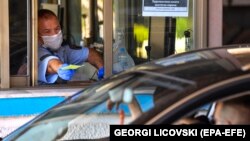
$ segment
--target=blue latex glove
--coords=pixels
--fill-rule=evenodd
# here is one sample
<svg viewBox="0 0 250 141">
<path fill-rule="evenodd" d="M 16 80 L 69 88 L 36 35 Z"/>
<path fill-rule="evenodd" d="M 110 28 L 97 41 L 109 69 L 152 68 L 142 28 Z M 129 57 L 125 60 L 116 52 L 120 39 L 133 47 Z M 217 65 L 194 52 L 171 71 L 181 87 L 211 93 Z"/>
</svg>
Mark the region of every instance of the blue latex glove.
<svg viewBox="0 0 250 141">
<path fill-rule="evenodd" d="M 102 67 L 98 70 L 97 75 L 99 80 L 103 79 L 104 77 L 104 67 Z"/>
<path fill-rule="evenodd" d="M 67 67 L 65 66 L 68 66 L 68 64 L 63 64 L 58 70 L 58 72 L 57 72 L 60 78 L 62 78 L 64 80 L 71 80 L 74 74 L 75 74 L 75 70 L 69 69 L 65 69 L 65 70 L 61 68 Z"/>
</svg>

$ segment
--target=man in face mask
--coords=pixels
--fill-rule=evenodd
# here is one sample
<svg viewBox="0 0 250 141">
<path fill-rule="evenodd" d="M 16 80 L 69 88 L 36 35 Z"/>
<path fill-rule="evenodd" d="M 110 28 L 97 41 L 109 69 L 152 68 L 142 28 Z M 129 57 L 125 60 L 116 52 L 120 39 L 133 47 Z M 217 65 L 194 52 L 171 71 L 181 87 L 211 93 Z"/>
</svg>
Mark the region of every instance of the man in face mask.
<svg viewBox="0 0 250 141">
<path fill-rule="evenodd" d="M 39 83 L 55 83 L 59 78 L 63 80 L 71 80 L 76 70 L 68 69 L 63 68 L 71 64 L 80 65 L 86 61 L 87 61 L 98 69 L 98 79 L 102 79 L 104 74 L 103 61 L 100 55 L 94 49 L 90 49 L 85 47 L 78 48 L 74 48 L 67 44 L 63 42 L 63 36 L 60 24 L 56 15 L 52 11 L 44 9 L 40 9 L 38 13 L 38 37 L 39 49 L 38 53 L 39 55 L 38 60 L 39 58 L 38 67 L 38 77 Z"/>
</svg>

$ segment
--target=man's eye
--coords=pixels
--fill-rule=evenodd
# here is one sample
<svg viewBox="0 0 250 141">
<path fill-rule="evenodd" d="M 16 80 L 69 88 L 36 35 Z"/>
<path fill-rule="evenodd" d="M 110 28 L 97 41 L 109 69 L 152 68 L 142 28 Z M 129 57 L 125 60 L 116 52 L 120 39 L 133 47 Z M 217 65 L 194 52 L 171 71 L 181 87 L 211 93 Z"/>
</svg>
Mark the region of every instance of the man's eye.
<svg viewBox="0 0 250 141">
<path fill-rule="evenodd" d="M 43 30 L 43 34 L 50 34 L 50 31 L 48 30 L 44 31 Z"/>
</svg>

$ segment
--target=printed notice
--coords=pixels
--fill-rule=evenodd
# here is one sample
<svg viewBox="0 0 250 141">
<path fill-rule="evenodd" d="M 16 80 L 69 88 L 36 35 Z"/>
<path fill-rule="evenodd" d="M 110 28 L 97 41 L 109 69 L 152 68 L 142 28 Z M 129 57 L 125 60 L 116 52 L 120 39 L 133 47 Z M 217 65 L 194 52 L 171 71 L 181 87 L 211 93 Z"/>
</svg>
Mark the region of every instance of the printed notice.
<svg viewBox="0 0 250 141">
<path fill-rule="evenodd" d="M 187 0 L 143 0 L 142 15 L 145 16 L 156 16 L 173 17 L 187 17 L 188 15 L 188 6 L 189 1 Z"/>
</svg>

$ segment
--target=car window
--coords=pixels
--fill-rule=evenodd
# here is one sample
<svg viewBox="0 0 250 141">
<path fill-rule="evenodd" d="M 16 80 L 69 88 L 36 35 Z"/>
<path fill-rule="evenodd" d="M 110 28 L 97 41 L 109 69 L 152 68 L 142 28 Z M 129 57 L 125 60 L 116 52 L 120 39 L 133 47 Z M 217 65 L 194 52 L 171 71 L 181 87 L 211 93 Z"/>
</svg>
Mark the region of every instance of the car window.
<svg viewBox="0 0 250 141">
<path fill-rule="evenodd" d="M 213 124 L 220 125 L 218 124 L 229 125 L 233 125 L 246 124 L 250 123 L 247 113 L 249 112 L 249 107 L 250 91 L 242 91 L 244 92 L 235 93 L 229 96 L 225 96 L 225 97 L 214 100 L 211 102 L 207 104 L 204 103 L 203 105 L 197 108 L 193 109 L 192 109 L 184 115 L 179 119 L 177 119 L 171 124 L 178 125 L 182 125 L 203 124 Z M 225 109 L 221 109 L 220 105 L 217 104 L 222 102 Z M 231 104 L 229 108 L 229 106 L 225 107 L 225 103 L 224 102 L 228 101 L 227 105 Z"/>
<path fill-rule="evenodd" d="M 98 86 L 98 85 L 84 91 L 80 94 L 73 96 L 68 100 L 72 102 L 67 102 L 63 105 L 51 109 L 44 117 L 40 119 L 24 134 L 18 140 L 28 140 L 24 137 L 33 137 L 37 140 L 43 140 L 58 139 L 62 140 L 79 139 L 92 139 L 109 137 L 109 125 L 123 125 L 131 123 L 143 114 L 153 109 L 157 100 L 157 95 L 172 95 L 169 100 L 171 101 L 171 97 L 174 98 L 176 93 L 182 91 L 190 85 L 189 82 L 184 80 L 173 77 L 168 77 L 160 75 L 157 73 L 144 74 L 147 72 L 137 72 L 140 74 L 134 75 L 124 75 L 110 82 L 108 82 Z M 42 130 L 50 132 L 50 136 L 46 136 L 41 138 L 39 132 Z"/>
<path fill-rule="evenodd" d="M 180 119 L 177 119 L 171 124 L 176 125 L 185 125 L 202 124 L 212 124 L 213 122 L 213 113 L 215 101 L 211 103 L 205 104 L 197 108 L 190 110 L 187 114 L 183 115 Z"/>
<path fill-rule="evenodd" d="M 227 49 L 227 52 L 234 56 L 240 64 L 240 65 L 242 69 L 243 70 L 245 71 L 250 69 L 250 58 L 249 54 L 250 52 L 250 48 L 236 48 L 232 49 Z"/>
</svg>

